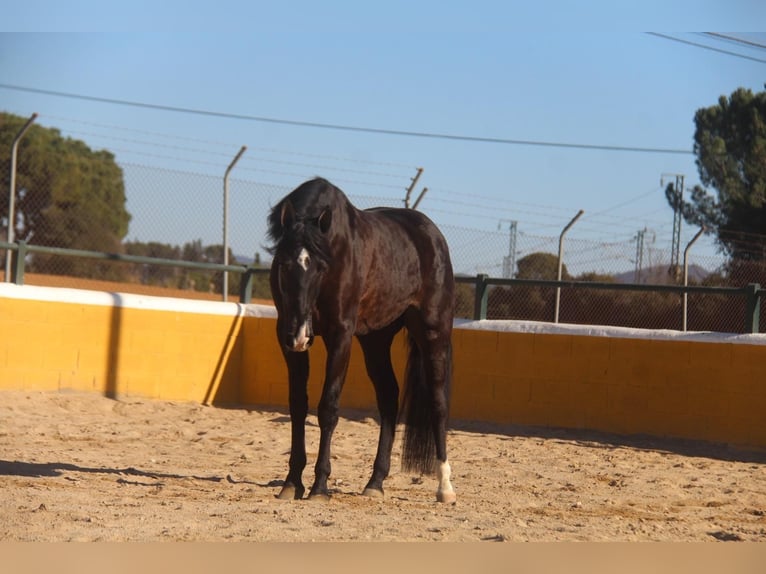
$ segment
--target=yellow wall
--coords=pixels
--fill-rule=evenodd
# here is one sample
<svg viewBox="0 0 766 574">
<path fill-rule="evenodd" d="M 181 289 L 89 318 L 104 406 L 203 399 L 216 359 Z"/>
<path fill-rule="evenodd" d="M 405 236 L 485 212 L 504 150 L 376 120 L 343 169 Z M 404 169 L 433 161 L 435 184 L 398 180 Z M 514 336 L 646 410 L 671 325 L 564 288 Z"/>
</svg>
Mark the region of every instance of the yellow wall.
<svg viewBox="0 0 766 574">
<path fill-rule="evenodd" d="M 110 396 L 131 395 L 172 400 L 203 401 L 214 391 L 218 401 L 237 402 L 239 394 L 238 385 L 242 359 L 240 328 L 242 317 L 237 315 L 238 305 L 231 305 L 229 314 L 203 314 L 178 310 L 170 311 L 120 306 L 131 300 L 140 305 L 146 298 L 104 294 L 94 295 L 100 304 L 3 297 L 0 292 L 0 388 L 15 389 L 57 390 L 65 389 L 95 391 Z M 42 295 L 55 289 L 23 287 Z M 62 290 L 58 293 L 75 294 L 75 290 Z"/>
<path fill-rule="evenodd" d="M 499 422 L 600 430 L 624 434 L 645 434 L 707 440 L 766 448 L 766 345 L 735 342 L 709 342 L 560 334 L 520 333 L 455 330 L 455 379 L 452 415 L 458 418 L 477 418 Z"/>
<path fill-rule="evenodd" d="M 605 329 L 598 336 L 561 328 L 557 333 L 455 329 L 452 417 L 458 419 L 680 437 L 766 448 L 766 335 L 743 335 L 714 341 L 695 335 L 666 338 L 639 338 L 633 333 Z M 112 396 L 129 395 L 171 400 L 287 406 L 286 370 L 275 338 L 275 321 L 237 304 L 186 302 L 100 293 L 94 305 L 79 291 L 11 286 L 0 289 L 0 389 L 89 390 Z M 356 342 L 342 399 L 343 407 L 374 409 L 374 393 L 364 371 L 361 353 Z M 311 349 L 310 404 L 318 402 L 323 377 L 324 349 L 320 342 Z M 406 346 L 401 335 L 393 344 L 394 364 L 401 381 Z"/>
</svg>

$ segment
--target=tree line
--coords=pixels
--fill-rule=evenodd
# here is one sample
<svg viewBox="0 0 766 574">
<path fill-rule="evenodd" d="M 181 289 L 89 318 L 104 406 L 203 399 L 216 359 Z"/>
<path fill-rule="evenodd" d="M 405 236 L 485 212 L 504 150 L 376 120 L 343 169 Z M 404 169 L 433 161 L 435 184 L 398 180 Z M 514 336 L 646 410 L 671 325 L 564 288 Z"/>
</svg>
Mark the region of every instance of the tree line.
<svg viewBox="0 0 766 574">
<path fill-rule="evenodd" d="M 12 223 L 15 239 L 37 245 L 198 262 L 222 263 L 223 259 L 223 245 L 203 245 L 201 240 L 193 240 L 180 245 L 126 240 L 131 217 L 127 209 L 123 173 L 113 154 L 106 150 L 93 151 L 82 141 L 62 136 L 58 129 L 41 127 L 33 124 L 19 144 L 17 156 L 15 211 Z M 223 284 L 223 273 L 162 266 L 153 266 L 38 253 L 29 256 L 26 267 L 29 272 L 126 282 L 221 293 Z M 0 111 L 0 221 L 2 228 L 0 239 L 8 238 L 9 218 L 10 158 L 12 141 L 27 119 Z M 268 297 L 268 286 L 256 277 L 254 297 Z M 232 295 L 239 291 L 239 276 L 230 272 L 229 290 Z M 236 261 L 230 250 L 229 261 Z"/>
<path fill-rule="evenodd" d="M 126 267 L 123 272 L 130 276 L 120 279 L 149 285 L 215 293 L 223 293 L 223 272 L 181 268 L 177 267 L 142 264 L 122 264 Z M 198 239 L 180 246 L 153 242 L 128 241 L 123 244 L 125 254 L 137 256 L 204 263 L 215 263 L 219 264 L 223 262 L 223 245 L 205 245 Z M 254 277 L 253 296 L 257 298 L 270 298 L 269 286 L 264 276 Z M 228 288 L 228 295 L 238 295 L 241 275 L 237 273 L 229 273 Z M 256 253 L 253 262 L 246 262 L 261 268 L 260 254 Z M 235 256 L 230 248 L 228 261 L 233 264 L 237 263 Z"/>
<path fill-rule="evenodd" d="M 607 325 L 646 329 L 681 329 L 683 322 L 682 294 L 634 290 L 614 290 L 579 287 L 560 290 L 560 323 Z M 487 318 L 551 322 L 555 314 L 555 287 L 522 284 L 511 286 L 489 286 L 487 297 Z M 690 293 L 687 299 L 688 310 L 687 329 L 693 331 L 743 332 L 746 324 L 746 298 L 742 296 L 702 293 Z M 766 284 L 766 261 L 748 261 L 705 277 L 695 284 L 712 287 L 740 287 L 749 283 Z M 518 260 L 516 279 L 555 280 L 557 276 L 558 260 L 556 255 L 545 253 L 533 253 Z M 475 291 L 471 284 L 459 283 L 456 287 L 456 317 L 473 318 Z M 617 283 L 617 278 L 588 272 L 573 277 L 562 264 L 562 279 L 566 281 L 609 283 Z M 664 281 L 658 280 L 653 283 L 673 283 L 674 275 L 664 271 Z M 766 313 L 761 313 L 759 332 L 766 332 Z"/>
</svg>

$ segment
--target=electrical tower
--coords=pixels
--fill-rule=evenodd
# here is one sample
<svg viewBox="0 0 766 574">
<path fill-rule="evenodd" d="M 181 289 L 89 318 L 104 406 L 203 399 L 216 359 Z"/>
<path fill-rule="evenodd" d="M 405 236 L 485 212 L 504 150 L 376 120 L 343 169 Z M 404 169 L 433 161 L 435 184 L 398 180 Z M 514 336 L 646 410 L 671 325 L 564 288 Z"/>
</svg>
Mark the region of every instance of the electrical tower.
<svg viewBox="0 0 766 574">
<path fill-rule="evenodd" d="M 510 225 L 509 230 L 509 240 L 508 255 L 503 257 L 502 276 L 504 278 L 512 278 L 515 267 L 516 243 L 518 222 L 513 220 L 502 220 L 498 225 L 499 229 L 503 221 L 508 221 Z"/>
<path fill-rule="evenodd" d="M 663 174 L 661 177 L 661 186 L 664 185 L 664 177 L 670 175 L 675 176 L 675 184 L 672 189 L 672 205 L 674 212 L 673 229 L 671 253 L 671 260 L 669 272 L 677 282 L 680 278 L 680 260 L 681 226 L 684 184 L 684 174 Z"/>
<path fill-rule="evenodd" d="M 636 283 L 641 283 L 641 273 L 643 265 L 644 239 L 647 229 L 645 228 L 637 232 L 636 241 L 637 241 L 636 250 L 634 281 Z"/>
</svg>

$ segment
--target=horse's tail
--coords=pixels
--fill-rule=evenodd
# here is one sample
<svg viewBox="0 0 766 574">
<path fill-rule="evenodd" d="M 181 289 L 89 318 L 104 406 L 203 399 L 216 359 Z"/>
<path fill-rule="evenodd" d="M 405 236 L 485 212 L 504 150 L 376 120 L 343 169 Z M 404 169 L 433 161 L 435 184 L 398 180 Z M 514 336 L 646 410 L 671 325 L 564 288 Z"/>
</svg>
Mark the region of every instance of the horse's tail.
<svg viewBox="0 0 766 574">
<path fill-rule="evenodd" d="M 404 395 L 401 412 L 405 426 L 402 453 L 402 469 L 406 472 L 429 474 L 434 473 L 436 445 L 434 420 L 435 396 L 426 376 L 422 353 L 414 338 L 408 334 L 408 345 L 409 349 L 405 373 Z M 447 347 L 445 386 L 444 392 L 448 410 L 452 366 L 451 343 Z"/>
</svg>

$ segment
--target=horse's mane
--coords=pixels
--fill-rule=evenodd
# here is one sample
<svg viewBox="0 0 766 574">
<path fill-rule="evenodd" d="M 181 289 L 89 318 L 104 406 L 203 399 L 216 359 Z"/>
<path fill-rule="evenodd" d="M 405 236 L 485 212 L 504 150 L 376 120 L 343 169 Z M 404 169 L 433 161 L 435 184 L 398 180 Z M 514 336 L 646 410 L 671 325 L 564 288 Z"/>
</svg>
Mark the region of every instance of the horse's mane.
<svg viewBox="0 0 766 574">
<path fill-rule="evenodd" d="M 330 212 L 331 217 L 340 200 L 348 201 L 339 189 L 323 178 L 316 178 L 302 184 L 277 204 L 269 213 L 267 233 L 272 242 L 272 246 L 268 250 L 273 257 L 279 251 L 294 252 L 299 246 L 307 249 L 315 256 L 327 264 L 331 258 L 329 235 L 321 230 L 319 219 L 324 212 Z M 294 215 L 288 226 L 283 226 L 282 213 L 286 202 L 290 202 Z"/>
</svg>

